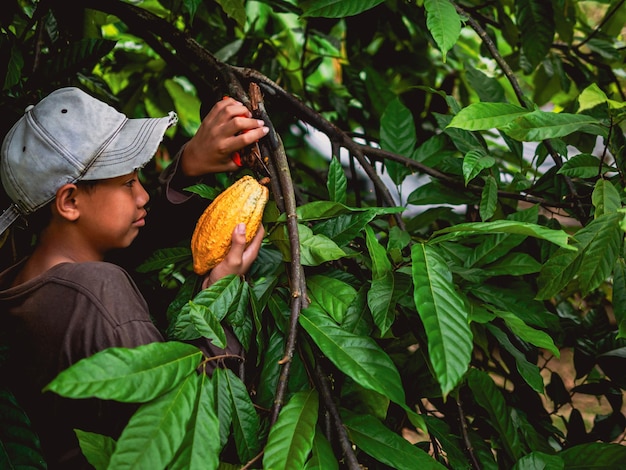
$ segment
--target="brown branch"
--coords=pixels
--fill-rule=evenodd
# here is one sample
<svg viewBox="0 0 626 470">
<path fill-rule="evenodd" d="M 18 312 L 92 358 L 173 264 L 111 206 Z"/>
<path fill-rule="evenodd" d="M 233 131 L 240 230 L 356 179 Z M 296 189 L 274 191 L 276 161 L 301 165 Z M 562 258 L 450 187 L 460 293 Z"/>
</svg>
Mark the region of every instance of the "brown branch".
<svg viewBox="0 0 626 470">
<path fill-rule="evenodd" d="M 457 406 L 457 410 L 459 415 L 459 419 L 463 441 L 466 449 L 471 461 L 472 465 L 475 470 L 481 470 L 481 467 L 476 456 L 474 452 L 473 446 L 469 438 L 468 430 L 465 415 L 460 398 L 457 398 L 456 402 Z"/>
<path fill-rule="evenodd" d="M 318 362 L 315 367 L 315 375 L 317 384 L 322 396 L 323 401 L 328 410 L 331 418 L 334 423 L 338 435 L 338 439 L 346 461 L 347 468 L 351 470 L 359 470 L 362 468 L 359 463 L 355 454 L 338 410 L 333 399 L 328 379 L 326 374 L 321 367 Z"/>
</svg>

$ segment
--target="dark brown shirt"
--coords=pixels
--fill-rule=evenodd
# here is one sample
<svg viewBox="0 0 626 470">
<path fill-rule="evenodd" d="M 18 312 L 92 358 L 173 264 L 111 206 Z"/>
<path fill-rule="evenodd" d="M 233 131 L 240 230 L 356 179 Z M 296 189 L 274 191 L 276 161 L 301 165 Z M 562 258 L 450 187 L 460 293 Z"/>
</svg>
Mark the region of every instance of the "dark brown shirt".
<svg viewBox="0 0 626 470">
<path fill-rule="evenodd" d="M 132 347 L 164 339 L 151 320 L 146 303 L 133 281 L 121 267 L 105 262 L 63 263 L 55 266 L 43 274 L 16 287 L 9 287 L 21 266 L 22 262 L 0 273 L 0 300 L 3 327 L 8 329 L 10 346 L 6 378 L 20 405 L 24 408 L 40 438 L 50 468 L 78 468 L 75 464 L 59 467 L 54 466 L 72 448 L 77 453 L 73 428 L 117 437 L 135 407 L 96 400 L 66 400 L 51 392 L 41 393 L 42 389 L 62 370 L 79 360 L 112 346 Z"/>
</svg>

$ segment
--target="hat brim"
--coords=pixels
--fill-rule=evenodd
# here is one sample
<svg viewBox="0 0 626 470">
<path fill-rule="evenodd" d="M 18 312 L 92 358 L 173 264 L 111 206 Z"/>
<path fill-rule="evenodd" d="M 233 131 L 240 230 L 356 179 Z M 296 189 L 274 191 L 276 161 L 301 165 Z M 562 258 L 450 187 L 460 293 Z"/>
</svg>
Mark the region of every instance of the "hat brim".
<svg viewBox="0 0 626 470">
<path fill-rule="evenodd" d="M 79 179 L 84 180 L 96 180 L 113 178 L 125 175 L 142 168 L 153 158 L 168 128 L 175 124 L 177 120 L 176 114 L 172 112 L 168 116 L 160 118 L 139 118 L 127 119 L 116 134 L 106 145 Z"/>
</svg>

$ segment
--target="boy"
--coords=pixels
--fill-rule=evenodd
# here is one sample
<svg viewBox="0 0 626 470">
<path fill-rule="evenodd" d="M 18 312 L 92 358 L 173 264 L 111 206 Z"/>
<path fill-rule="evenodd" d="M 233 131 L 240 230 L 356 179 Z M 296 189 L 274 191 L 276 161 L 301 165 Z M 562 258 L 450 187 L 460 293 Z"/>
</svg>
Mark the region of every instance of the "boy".
<svg viewBox="0 0 626 470">
<path fill-rule="evenodd" d="M 95 400 L 69 400 L 41 391 L 59 372 L 79 360 L 108 347 L 132 347 L 165 339 L 151 320 L 146 301 L 126 270 L 105 260 L 110 252 L 130 246 L 142 227 L 149 222 L 146 207 L 149 197 L 138 178 L 138 172 L 154 155 L 166 131 L 177 119 L 174 113 L 162 118 L 129 119 L 110 106 L 73 87 L 56 90 L 34 106 L 30 106 L 3 140 L 0 166 L 3 187 L 14 204 L 0 216 L 0 234 L 20 216 L 27 217 L 39 234 L 34 250 L 29 256 L 0 273 L 0 313 L 3 329 L 9 333 L 11 344 L 8 366 L 7 381 L 40 437 L 48 468 L 87 468 L 72 430 L 76 428 L 117 437 L 135 408 L 126 405 Z M 241 103 L 228 99 L 218 102 L 203 120 L 198 131 L 177 155 L 164 180 L 166 197 L 173 203 L 182 203 L 188 197 L 176 190 L 174 183 L 178 178 L 198 178 L 205 174 L 237 170 L 230 158 L 231 153 L 261 138 L 268 131 Z M 228 257 L 209 274 L 212 282 L 228 274 L 244 274 L 256 258 L 264 235 L 261 228 L 249 246 L 245 245 L 245 227 L 236 227 Z M 240 346 L 231 335 L 226 352 L 207 349 L 208 353 L 238 354 Z M 208 275 L 202 286 L 208 286 Z"/>
</svg>

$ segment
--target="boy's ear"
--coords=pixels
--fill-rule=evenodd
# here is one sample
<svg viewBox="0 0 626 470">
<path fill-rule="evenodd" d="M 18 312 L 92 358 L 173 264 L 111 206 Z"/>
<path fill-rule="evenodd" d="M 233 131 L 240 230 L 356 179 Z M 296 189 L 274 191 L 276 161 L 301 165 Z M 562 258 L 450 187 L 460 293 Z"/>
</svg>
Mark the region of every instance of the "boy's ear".
<svg viewBox="0 0 626 470">
<path fill-rule="evenodd" d="M 71 184 L 66 184 L 57 190 L 54 205 L 55 211 L 62 217 L 70 221 L 74 221 L 78 219 L 79 215 L 79 210 L 76 202 L 77 188 L 76 184 Z"/>
</svg>

